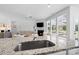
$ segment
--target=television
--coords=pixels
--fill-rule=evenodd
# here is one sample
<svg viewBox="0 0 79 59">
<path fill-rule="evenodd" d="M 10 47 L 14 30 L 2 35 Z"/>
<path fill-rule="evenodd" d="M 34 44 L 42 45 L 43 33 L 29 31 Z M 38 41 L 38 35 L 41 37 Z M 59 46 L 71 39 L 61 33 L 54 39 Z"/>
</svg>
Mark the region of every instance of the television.
<svg viewBox="0 0 79 59">
<path fill-rule="evenodd" d="M 39 22 L 38 24 L 37 22 L 37 27 L 44 27 L 44 23 L 43 22 Z"/>
</svg>

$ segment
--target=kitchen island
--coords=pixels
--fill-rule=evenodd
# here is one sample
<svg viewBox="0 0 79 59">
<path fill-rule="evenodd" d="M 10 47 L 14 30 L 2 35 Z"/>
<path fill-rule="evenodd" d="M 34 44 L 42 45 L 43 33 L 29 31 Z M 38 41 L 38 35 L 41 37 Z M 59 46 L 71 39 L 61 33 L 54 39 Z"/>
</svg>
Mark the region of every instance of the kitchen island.
<svg viewBox="0 0 79 59">
<path fill-rule="evenodd" d="M 59 50 L 60 49 L 56 46 L 48 47 L 36 49 L 27 50 L 15 52 L 14 50 L 17 45 L 22 42 L 24 42 L 33 41 L 33 37 L 16 37 L 12 38 L 6 38 L 2 39 L 4 38 L 0 39 L 0 55 L 35 55 L 45 53 L 49 53 L 50 52 Z M 40 40 L 44 40 L 46 39 L 42 39 Z M 37 38 L 36 41 L 38 41 Z M 57 50 L 57 48 L 58 48 L 58 49 Z"/>
</svg>

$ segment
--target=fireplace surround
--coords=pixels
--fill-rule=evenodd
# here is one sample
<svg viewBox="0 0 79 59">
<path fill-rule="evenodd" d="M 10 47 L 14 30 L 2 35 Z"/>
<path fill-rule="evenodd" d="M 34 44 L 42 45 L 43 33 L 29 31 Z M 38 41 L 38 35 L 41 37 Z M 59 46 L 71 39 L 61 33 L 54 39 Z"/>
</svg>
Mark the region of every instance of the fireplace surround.
<svg viewBox="0 0 79 59">
<path fill-rule="evenodd" d="M 43 34 L 44 30 L 38 30 L 38 36 L 43 36 Z"/>
</svg>

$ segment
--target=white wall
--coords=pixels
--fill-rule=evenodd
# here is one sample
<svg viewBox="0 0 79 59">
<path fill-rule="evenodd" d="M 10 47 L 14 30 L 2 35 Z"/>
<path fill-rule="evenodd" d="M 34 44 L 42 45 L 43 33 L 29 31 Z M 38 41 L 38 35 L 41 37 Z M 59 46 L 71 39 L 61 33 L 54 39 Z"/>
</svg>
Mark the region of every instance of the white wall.
<svg viewBox="0 0 79 59">
<path fill-rule="evenodd" d="M 12 23 L 10 22 L 14 21 L 17 27 L 17 31 L 34 31 L 34 28 L 33 28 L 37 21 L 38 22 L 44 22 L 44 31 L 47 32 L 46 28 L 47 26 L 46 25 L 46 21 L 43 19 L 39 19 L 37 20 L 33 18 L 24 18 L 20 16 L 17 15 L 4 12 L 0 12 L 0 23 Z"/>
<path fill-rule="evenodd" d="M 0 10 L 0 23 L 12 23 L 10 22 L 14 21 L 17 27 L 17 30 L 20 31 L 33 31 L 33 26 L 35 21 L 33 20 L 35 19 L 28 18 L 30 19 L 26 19 L 20 16 L 17 16 L 17 15 L 4 12 L 1 12 Z"/>
<path fill-rule="evenodd" d="M 25 20 L 23 21 L 18 23 L 17 26 L 19 31 L 34 31 L 33 27 L 35 22 L 36 21 L 29 20 Z"/>
</svg>

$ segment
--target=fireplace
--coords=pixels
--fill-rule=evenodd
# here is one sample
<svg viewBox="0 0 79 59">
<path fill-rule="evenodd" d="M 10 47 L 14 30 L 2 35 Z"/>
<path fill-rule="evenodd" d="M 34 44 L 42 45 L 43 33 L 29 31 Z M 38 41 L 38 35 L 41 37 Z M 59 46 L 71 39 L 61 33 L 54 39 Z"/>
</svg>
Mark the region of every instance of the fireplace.
<svg viewBox="0 0 79 59">
<path fill-rule="evenodd" d="M 38 36 L 43 36 L 43 34 L 44 30 L 38 30 Z"/>
</svg>

